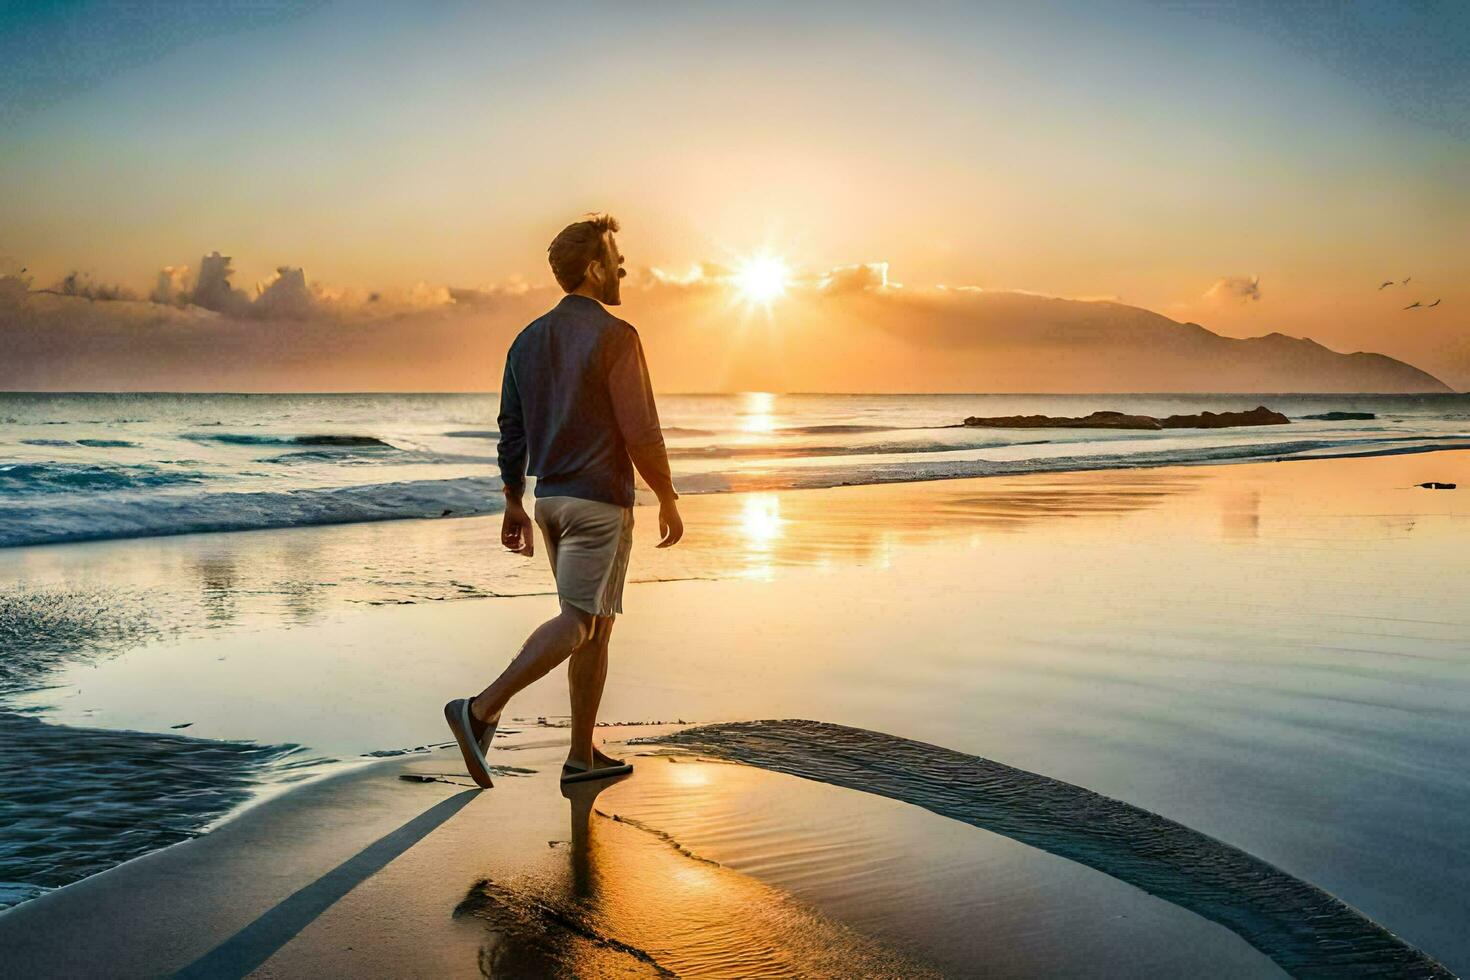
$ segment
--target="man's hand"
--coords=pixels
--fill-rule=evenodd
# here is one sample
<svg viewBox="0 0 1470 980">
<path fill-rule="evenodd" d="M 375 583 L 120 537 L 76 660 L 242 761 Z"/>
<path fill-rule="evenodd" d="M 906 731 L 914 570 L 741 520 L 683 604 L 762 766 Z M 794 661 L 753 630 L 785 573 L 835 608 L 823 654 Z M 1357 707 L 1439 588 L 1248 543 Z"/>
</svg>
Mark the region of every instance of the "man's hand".
<svg viewBox="0 0 1470 980">
<path fill-rule="evenodd" d="M 661 548 L 671 547 L 679 542 L 683 535 L 684 527 L 674 499 L 670 499 L 660 503 L 659 520 L 659 527 L 661 539 L 656 547 Z"/>
<path fill-rule="evenodd" d="M 534 522 L 520 502 L 508 500 L 502 523 L 501 541 L 504 547 L 513 552 L 529 557 L 534 556 Z"/>
</svg>

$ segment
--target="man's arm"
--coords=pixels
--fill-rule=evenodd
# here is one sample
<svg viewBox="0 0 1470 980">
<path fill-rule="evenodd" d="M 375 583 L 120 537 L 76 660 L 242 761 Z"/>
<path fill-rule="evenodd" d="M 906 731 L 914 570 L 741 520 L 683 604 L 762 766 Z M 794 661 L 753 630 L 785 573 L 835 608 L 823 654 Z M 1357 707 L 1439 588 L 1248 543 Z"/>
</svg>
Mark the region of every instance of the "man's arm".
<svg viewBox="0 0 1470 980">
<path fill-rule="evenodd" d="M 630 329 L 615 350 L 609 373 L 609 384 L 614 415 L 634 465 L 660 501 L 660 547 L 668 547 L 677 543 L 683 532 L 683 525 L 675 502 L 678 496 L 674 488 L 646 361 L 637 333 Z"/>
<path fill-rule="evenodd" d="M 498 421 L 500 435 L 497 447 L 497 457 L 506 501 L 502 529 L 502 544 L 511 551 L 530 556 L 534 554 L 534 525 L 523 505 L 527 459 L 527 448 L 522 403 L 508 356 L 501 388 L 501 402 Z"/>
</svg>

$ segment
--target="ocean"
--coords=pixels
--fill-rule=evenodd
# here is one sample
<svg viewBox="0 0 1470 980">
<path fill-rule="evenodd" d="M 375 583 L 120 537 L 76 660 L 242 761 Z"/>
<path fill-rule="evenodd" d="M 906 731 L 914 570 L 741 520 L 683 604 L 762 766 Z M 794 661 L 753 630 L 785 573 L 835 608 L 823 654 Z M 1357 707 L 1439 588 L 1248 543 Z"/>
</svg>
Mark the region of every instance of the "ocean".
<svg viewBox="0 0 1470 980">
<path fill-rule="evenodd" d="M 1465 454 L 1420 455 L 1470 445 L 1470 395 L 664 395 L 659 405 L 690 531 L 677 549 L 656 550 L 642 511 L 604 718 L 610 721 L 812 718 L 920 740 L 1069 781 L 1185 823 L 1317 884 L 1428 949 L 1468 963 L 1454 910 L 1470 874 L 1459 828 L 1469 795 L 1459 762 L 1467 752 L 1463 493 L 1409 489 L 1420 481 L 1463 478 Z M 0 909 L 201 833 L 293 783 L 442 741 L 441 703 L 491 676 L 554 605 L 545 559 L 507 555 L 498 545 L 499 520 L 455 520 L 499 510 L 494 395 L 4 395 L 0 412 Z M 956 428 L 967 415 L 1199 412 L 1249 409 L 1261 404 L 1287 414 L 1290 425 L 1216 430 L 1104 431 Z M 513 709 L 520 726 L 558 725 L 566 691 L 550 681 L 531 688 Z M 1377 460 L 1232 469 L 1207 464 L 1352 456 Z M 1312 420 L 1329 412 L 1372 413 L 1373 419 Z M 901 485 L 981 475 L 995 480 Z M 853 485 L 833 493 L 780 491 Z"/>
<path fill-rule="evenodd" d="M 418 518 L 462 517 L 500 509 L 495 461 L 496 395 L 0 394 L 0 547 L 101 539 Z M 683 494 L 809 488 L 1024 473 L 1424 451 L 1470 445 L 1470 395 L 836 395 L 664 395 L 660 410 L 677 485 Z M 1249 409 L 1260 403 L 1288 415 L 1292 425 L 1211 430 L 977 429 L 958 426 L 967 415 L 1082 415 L 1098 409 L 1157 415 Z M 1372 413 L 1370 420 L 1327 421 L 1305 418 L 1330 412 Z"/>
</svg>

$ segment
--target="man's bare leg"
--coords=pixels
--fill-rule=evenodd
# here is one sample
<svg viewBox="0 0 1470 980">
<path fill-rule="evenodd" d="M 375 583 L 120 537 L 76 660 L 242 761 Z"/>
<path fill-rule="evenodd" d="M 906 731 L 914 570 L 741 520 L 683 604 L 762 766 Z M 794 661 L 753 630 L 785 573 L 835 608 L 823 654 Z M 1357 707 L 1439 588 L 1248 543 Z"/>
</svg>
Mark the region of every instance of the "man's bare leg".
<svg viewBox="0 0 1470 980">
<path fill-rule="evenodd" d="M 571 744 L 567 761 L 586 766 L 608 764 L 613 761 L 596 751 L 593 745 L 593 736 L 608 665 L 608 648 L 614 617 L 597 617 L 591 637 L 573 653 L 568 670 L 568 680 L 571 708 Z"/>
<path fill-rule="evenodd" d="M 483 722 L 497 719 L 512 696 L 543 676 L 587 642 L 592 635 L 595 617 L 563 601 L 560 614 L 537 628 L 527 640 L 516 657 L 500 676 L 474 699 L 471 709 L 476 718 Z"/>
</svg>

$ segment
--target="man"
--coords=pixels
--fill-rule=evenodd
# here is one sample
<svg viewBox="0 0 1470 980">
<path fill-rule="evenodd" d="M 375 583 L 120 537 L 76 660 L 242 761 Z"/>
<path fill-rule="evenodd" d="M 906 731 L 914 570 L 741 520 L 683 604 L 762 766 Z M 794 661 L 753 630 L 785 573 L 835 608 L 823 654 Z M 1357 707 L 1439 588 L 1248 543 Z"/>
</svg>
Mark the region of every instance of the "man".
<svg viewBox="0 0 1470 980">
<path fill-rule="evenodd" d="M 659 499 L 660 548 L 674 546 L 684 533 L 644 355 L 636 330 L 604 307 L 620 305 L 620 280 L 626 275 L 614 236 L 620 227 L 610 215 L 595 215 L 566 227 L 547 250 L 553 273 L 567 296 L 519 334 L 509 349 L 501 391 L 498 458 L 506 501 L 501 540 L 507 550 L 530 557 L 534 552 L 533 520 L 522 505 L 526 473 L 536 477 L 535 523 L 540 525 L 557 586 L 561 613 L 536 629 L 504 672 L 477 696 L 448 702 L 444 712 L 473 780 L 484 789 L 492 786 L 485 755 L 509 699 L 570 656 L 571 745 L 561 778 L 566 783 L 630 773 L 632 766 L 602 754 L 591 742 L 607 668 L 608 642 L 621 597 L 632 538 L 635 467 Z"/>
</svg>

